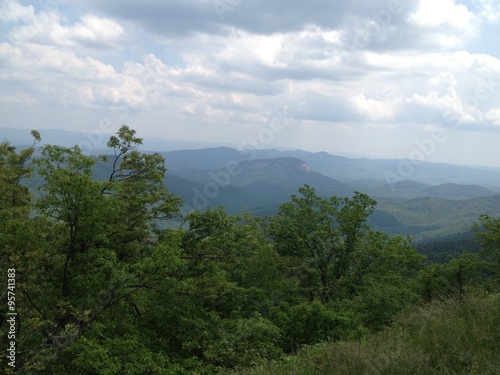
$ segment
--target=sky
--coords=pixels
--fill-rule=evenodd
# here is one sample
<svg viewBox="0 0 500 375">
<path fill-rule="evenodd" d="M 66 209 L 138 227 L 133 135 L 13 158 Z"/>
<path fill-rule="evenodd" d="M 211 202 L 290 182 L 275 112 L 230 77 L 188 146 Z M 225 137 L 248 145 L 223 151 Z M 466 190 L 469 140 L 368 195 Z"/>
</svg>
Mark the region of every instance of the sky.
<svg viewBox="0 0 500 375">
<path fill-rule="evenodd" d="M 238 148 L 286 148 L 385 158 L 409 158 L 414 160 L 500 167 L 500 1 L 494 0 L 172 0 L 54 0 L 32 1 L 0 0 L 0 139 L 2 128 L 38 129 L 43 134 L 43 129 L 64 129 L 80 132 L 82 147 L 104 147 L 103 135 L 115 133 L 122 123 L 134 128 L 139 136 L 204 142 Z"/>
</svg>

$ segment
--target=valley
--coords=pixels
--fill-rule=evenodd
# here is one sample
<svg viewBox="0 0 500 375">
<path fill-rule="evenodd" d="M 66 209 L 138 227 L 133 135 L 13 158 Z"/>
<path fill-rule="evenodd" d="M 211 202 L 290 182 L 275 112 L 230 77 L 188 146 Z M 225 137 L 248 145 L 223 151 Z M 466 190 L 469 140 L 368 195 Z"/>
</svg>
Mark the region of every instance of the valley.
<svg viewBox="0 0 500 375">
<path fill-rule="evenodd" d="M 500 212 L 500 172 L 495 170 L 431 163 L 423 163 L 408 180 L 403 178 L 389 184 L 384 175 L 394 170 L 401 161 L 394 160 L 351 159 L 324 153 L 309 153 L 304 151 L 250 150 L 241 152 L 228 148 L 207 149 L 164 152 L 167 168 L 165 182 L 170 191 L 183 198 L 187 210 L 224 207 L 228 212 L 234 214 L 244 210 L 259 216 L 275 214 L 278 206 L 289 199 L 304 184 L 314 187 L 320 196 L 352 196 L 355 190 L 367 194 L 378 202 L 375 213 L 369 218 L 371 228 L 393 235 L 397 234 L 411 236 L 416 243 L 432 242 L 466 233 L 481 214 L 498 216 Z"/>
</svg>

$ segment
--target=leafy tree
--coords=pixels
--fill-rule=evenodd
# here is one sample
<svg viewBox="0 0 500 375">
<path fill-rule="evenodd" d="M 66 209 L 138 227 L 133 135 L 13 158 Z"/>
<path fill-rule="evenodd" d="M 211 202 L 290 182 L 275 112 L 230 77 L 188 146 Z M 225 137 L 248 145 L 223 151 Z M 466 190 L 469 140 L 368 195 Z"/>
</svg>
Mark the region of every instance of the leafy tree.
<svg viewBox="0 0 500 375">
<path fill-rule="evenodd" d="M 313 188 L 306 186 L 300 190 L 302 197 L 292 196 L 292 201 L 284 204 L 280 208 L 278 214 L 270 219 L 269 232 L 274 243 L 280 254 L 286 257 L 298 260 L 294 269 L 301 279 L 304 289 L 309 292 L 309 300 L 318 299 L 326 305 L 335 307 L 337 313 L 347 313 L 352 319 L 351 325 L 355 327 L 362 325 L 370 329 L 379 329 L 390 323 L 395 315 L 415 300 L 416 296 L 412 291 L 410 281 L 417 273 L 421 266 L 422 258 L 406 239 L 399 236 L 391 237 L 382 233 L 371 231 L 366 224 L 366 219 L 374 210 L 375 201 L 363 194 L 357 192 L 352 199 L 332 197 L 328 199 L 317 196 Z"/>
<path fill-rule="evenodd" d="M 277 214 L 269 220 L 269 233 L 280 255 L 299 258 L 303 263 L 302 276 L 309 291 L 311 299 L 319 298 L 326 303 L 334 296 L 338 287 L 348 275 L 352 262 L 352 257 L 359 240 L 367 230 L 366 219 L 373 212 L 376 202 L 364 194 L 357 192 L 352 199 L 333 197 L 328 199 L 317 196 L 313 187 L 306 185 L 298 190 L 302 197 L 292 195 L 291 201 L 281 205 Z"/>
<path fill-rule="evenodd" d="M 357 334 L 357 323 L 355 317 L 347 313 L 337 312 L 329 306 L 325 305 L 316 299 L 314 302 L 306 301 L 294 306 L 284 303 L 274 310 L 273 319 L 281 329 L 281 340 L 283 348 L 286 352 L 296 352 L 301 346 L 314 344 L 323 341 L 336 341 L 340 339 L 344 339 Z"/>
<path fill-rule="evenodd" d="M 479 220 L 479 223 L 475 224 L 476 235 L 481 245 L 481 255 L 486 262 L 487 269 L 492 273 L 500 280 L 500 218 L 496 218 L 486 215 L 482 215 Z"/>
<path fill-rule="evenodd" d="M 93 180 L 93 168 L 98 158 L 84 155 L 78 146 L 70 148 L 47 145 L 42 150 L 41 157 L 35 160 L 38 172 L 45 182 L 41 188 L 42 195 L 36 204 L 37 213 L 42 217 L 36 220 L 44 223 L 44 240 L 26 249 L 24 265 L 32 271 L 21 285 L 24 297 L 20 304 L 25 311 L 23 332 L 27 332 L 19 360 L 21 368 L 26 371 L 45 373 L 125 373 L 130 374 L 150 372 L 162 373 L 155 364 L 169 361 L 162 353 L 156 353 L 138 330 L 137 323 L 148 306 L 148 295 L 151 290 L 166 282 L 181 264 L 178 241 L 170 237 L 171 242 L 160 241 L 157 220 L 173 217 L 181 203 L 168 192 L 163 184 L 164 161 L 158 154 L 150 155 L 139 152 L 137 148 L 141 141 L 129 127 L 123 126 L 115 137 L 111 138 L 109 145 L 115 148 L 115 157 L 108 181 Z M 96 366 L 95 358 L 109 358 L 109 368 Z M 130 355 L 120 357 L 119 346 L 131 348 Z M 140 356 L 134 354 L 133 347 L 142 352 Z"/>
<path fill-rule="evenodd" d="M 41 141 L 40 134 L 36 131 L 32 131 L 31 134 L 34 138 L 34 142 L 32 146 L 24 149 L 17 153 L 16 148 L 12 146 L 6 141 L 0 142 L 0 210 L 10 209 L 16 216 L 29 214 L 31 200 L 31 195 L 27 187 L 21 184 L 22 180 L 32 176 L 33 169 L 26 164 L 31 160 L 35 150 L 34 146 Z"/>
<path fill-rule="evenodd" d="M 436 299 L 443 299 L 457 297 L 462 297 L 469 291 L 476 291 L 484 288 L 486 284 L 486 280 L 484 272 L 484 262 L 482 262 L 477 254 L 472 254 L 464 251 L 461 255 L 450 260 L 446 263 L 438 264 L 430 264 L 421 269 L 414 283 L 417 293 L 427 302 L 431 302 Z"/>
<path fill-rule="evenodd" d="M 412 247 L 410 241 L 400 236 L 391 237 L 383 233 L 370 231 L 361 240 L 353 253 L 351 269 L 342 286 L 345 291 L 341 305 L 346 308 L 361 315 L 363 324 L 370 329 L 380 329 L 391 323 L 393 318 L 406 307 L 418 299 L 412 289 L 412 281 L 422 266 L 423 257 Z"/>
<path fill-rule="evenodd" d="M 25 307 L 22 303 L 25 286 L 30 278 L 33 271 L 39 268 L 41 264 L 28 257 L 29 249 L 37 248 L 43 251 L 46 247 L 44 239 L 46 224 L 43 220 L 32 220 L 29 216 L 33 208 L 32 195 L 25 183 L 32 175 L 33 169 L 30 164 L 35 150 L 35 145 L 41 140 L 38 132 L 32 130 L 34 141 L 32 146 L 18 151 L 6 141 L 0 143 L 0 264 L 2 264 L 2 278 L 0 284 L 1 288 L 0 297 L 2 301 L 7 301 L 7 291 L 13 291 L 16 295 L 16 310 L 20 315 L 29 319 L 29 314 L 24 315 Z M 8 328 L 6 322 L 7 304 L 2 303 L 0 307 L 0 334 L 2 338 L 7 337 Z M 7 289 L 7 272 L 10 268 L 15 270 L 15 290 Z M 26 341 L 25 331 L 19 331 L 19 325 L 16 340 L 18 346 Z M 12 368 L 6 366 L 3 373 L 10 373 Z M 16 358 L 18 362 L 22 363 L 22 358 Z"/>
<path fill-rule="evenodd" d="M 271 275 L 255 269 L 267 259 L 273 259 L 273 249 L 265 240 L 252 219 L 228 216 L 223 208 L 202 212 L 196 211 L 187 215 L 186 220 L 188 228 L 184 230 L 163 232 L 165 238 L 178 232 L 181 239 L 181 255 L 184 265 L 177 275 L 177 282 L 160 289 L 151 297 L 156 303 L 156 308 L 145 315 L 147 329 L 162 337 L 157 344 L 178 362 L 196 361 L 214 366 L 230 367 L 248 365 L 260 358 L 276 358 L 282 353 L 278 343 L 279 329 L 265 316 L 270 308 L 269 296 L 277 296 L 266 288 L 275 282 L 269 278 L 280 277 L 273 271 L 274 263 L 267 264 L 265 270 L 269 270 Z"/>
<path fill-rule="evenodd" d="M 28 219 L 32 208 L 32 195 L 28 188 L 21 182 L 32 176 L 33 170 L 29 164 L 35 150 L 34 146 L 41 140 L 39 133 L 35 131 L 31 131 L 35 141 L 32 146 L 24 149 L 19 152 L 6 141 L 0 142 L 0 233 L 1 263 L 11 268 L 16 268 L 21 254 L 23 250 L 23 235 L 27 241 L 33 223 Z"/>
</svg>

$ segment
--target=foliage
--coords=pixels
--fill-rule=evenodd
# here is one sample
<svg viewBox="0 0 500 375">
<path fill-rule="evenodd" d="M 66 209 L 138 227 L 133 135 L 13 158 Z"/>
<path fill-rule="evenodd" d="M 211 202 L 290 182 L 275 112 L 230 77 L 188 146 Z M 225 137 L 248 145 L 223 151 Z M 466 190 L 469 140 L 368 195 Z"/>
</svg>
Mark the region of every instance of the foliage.
<svg viewBox="0 0 500 375">
<path fill-rule="evenodd" d="M 356 245 L 363 231 L 367 228 L 365 224 L 366 218 L 374 209 L 375 202 L 365 195 L 358 193 L 351 199 L 333 197 L 327 199 L 316 196 L 314 188 L 306 185 L 298 190 L 303 197 L 292 196 L 292 201 L 281 205 L 277 215 L 270 220 L 269 233 L 279 253 L 284 256 L 297 257 L 303 261 L 303 269 L 306 286 L 312 299 L 319 298 L 324 302 L 328 302 L 333 296 L 338 286 L 349 273 L 353 253 Z"/>
<path fill-rule="evenodd" d="M 338 313 L 330 306 L 326 306 L 317 300 L 310 302 L 303 302 L 299 305 L 291 306 L 284 304 L 280 305 L 274 315 L 274 319 L 281 328 L 283 347 L 286 352 L 294 352 L 302 346 L 324 341 L 334 341 L 356 335 L 356 323 L 352 316 L 345 313 Z"/>
<path fill-rule="evenodd" d="M 500 281 L 500 218 L 496 218 L 485 215 L 481 215 L 479 222 L 475 227 L 477 231 L 476 235 L 482 246 L 481 256 L 488 262 L 488 270 L 497 276 L 498 281 Z"/>
<path fill-rule="evenodd" d="M 41 188 L 43 193 L 34 206 L 39 217 L 31 220 L 31 231 L 23 238 L 18 239 L 23 251 L 16 268 L 18 272 L 18 289 L 22 294 L 17 308 L 25 321 L 20 341 L 21 350 L 18 360 L 19 370 L 43 373 L 85 373 L 87 369 L 79 367 L 79 357 L 71 357 L 71 353 L 86 342 L 106 355 L 108 340 L 123 340 L 134 328 L 134 321 L 141 312 L 143 295 L 176 268 L 180 261 L 173 259 L 169 254 L 176 251 L 174 247 L 159 242 L 148 228 L 150 223 L 168 213 L 174 213 L 177 208 L 177 199 L 169 196 L 162 184 L 164 165 L 163 160 L 142 156 L 129 145 L 140 142 L 129 137 L 133 132 L 123 126 L 115 140 L 128 174 L 125 178 L 115 180 L 113 170 L 108 184 L 93 180 L 92 169 L 96 158 L 84 155 L 77 146 L 70 148 L 47 145 L 42 150 L 41 157 L 36 160 L 37 172 L 46 182 Z M 108 331 L 106 335 L 91 338 L 93 329 L 100 324 L 112 325 L 111 322 L 120 322 L 120 329 Z M 118 360 L 120 372 L 128 364 Z M 111 370 L 94 370 L 89 373 L 105 373 Z M 35 239 L 31 242 L 26 242 L 31 232 Z M 65 370 L 60 369 L 62 360 Z"/>
<path fill-rule="evenodd" d="M 400 318 L 392 328 L 367 336 L 359 341 L 346 341 L 334 343 L 324 343 L 304 348 L 295 356 L 278 361 L 269 361 L 254 367 L 226 373 L 237 374 L 269 375 L 292 374 L 302 375 L 329 374 L 412 374 L 496 374 L 500 365 L 500 332 L 498 328 L 500 321 L 500 294 L 468 297 L 463 301 L 451 300 L 434 302 L 414 309 Z"/>
<path fill-rule="evenodd" d="M 378 362 L 376 367 L 397 373 L 406 359 L 397 357 L 397 340 L 408 332 L 414 347 L 400 346 L 405 350 L 423 352 L 420 335 L 429 334 L 402 320 L 394 326 L 394 319 L 420 302 L 431 304 L 427 307 L 448 314 L 441 301 L 454 296 L 465 302 L 471 293 L 497 291 L 499 263 L 498 219 L 482 216 L 476 230 L 482 249 L 479 254 L 464 253 L 441 264 L 425 264 L 409 239 L 371 230 L 367 222 L 377 203 L 368 196 L 358 192 L 351 197 L 319 197 L 313 187 L 305 185 L 272 216 L 264 219 L 245 213 L 230 216 L 223 207 L 179 215 L 181 200 L 168 191 L 164 183 L 167 169 L 161 154 L 140 152 L 142 140 L 125 124 L 107 143 L 112 150 L 108 156 L 86 156 L 79 147 L 44 146 L 33 158 L 40 136 L 35 130 L 33 146 L 19 151 L 7 142 L 0 143 L 0 264 L 16 269 L 16 310 L 22 324 L 17 327 L 16 373 L 34 374 L 211 374 L 221 370 L 257 366 L 264 361 L 279 361 L 299 365 L 304 352 L 316 362 L 307 369 L 322 371 L 332 365 L 314 357 L 324 349 L 322 342 L 333 344 L 333 353 L 355 350 L 344 360 L 334 359 L 348 374 L 351 364 L 367 370 L 362 354 L 370 353 Z M 473 343 L 482 328 L 464 314 L 480 314 L 476 311 L 449 304 L 449 317 L 460 323 L 458 328 L 475 332 L 467 337 Z M 390 332 L 394 354 L 387 361 L 374 349 L 385 345 L 376 332 Z M 0 334 L 7 334 L 6 304 L 1 305 Z M 444 332 L 435 350 L 452 371 L 451 363 L 439 349 L 448 338 Z M 30 176 L 41 181 L 36 195 L 26 186 Z M 417 362 L 432 372 L 437 360 Z M 489 302 L 479 301 L 485 309 L 493 309 L 496 296 Z M 2 299 L 7 299 L 6 277 L 2 279 Z M 425 308 L 411 318 L 433 324 L 419 315 Z M 464 344 L 454 355 L 462 351 L 476 353 Z M 477 369 L 467 362 L 456 369 Z M 299 351 L 299 358 L 283 357 Z M 486 362 L 479 370 L 488 369 L 492 362 Z M 2 367 L 5 373 L 13 372 L 9 366 Z M 362 341 L 335 344 L 349 339 Z M 484 360 L 487 351 L 477 357 Z M 498 323 L 490 319 L 485 324 Z"/>
</svg>

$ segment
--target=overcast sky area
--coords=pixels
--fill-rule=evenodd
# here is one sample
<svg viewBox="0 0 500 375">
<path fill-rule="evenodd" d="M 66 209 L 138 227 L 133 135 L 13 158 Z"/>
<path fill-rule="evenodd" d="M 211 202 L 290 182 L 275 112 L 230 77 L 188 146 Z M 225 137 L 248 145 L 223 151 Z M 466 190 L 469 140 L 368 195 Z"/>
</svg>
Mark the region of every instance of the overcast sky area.
<svg viewBox="0 0 500 375">
<path fill-rule="evenodd" d="M 0 129 L 11 127 L 42 130 L 47 129 L 75 130 L 98 143 L 100 133 L 114 133 L 123 122 L 138 131 L 139 136 L 203 141 L 236 147 L 287 148 L 386 158 L 409 158 L 458 164 L 500 166 L 500 0 L 235 0 L 54 0 L 32 1 L 0 0 Z"/>
</svg>

